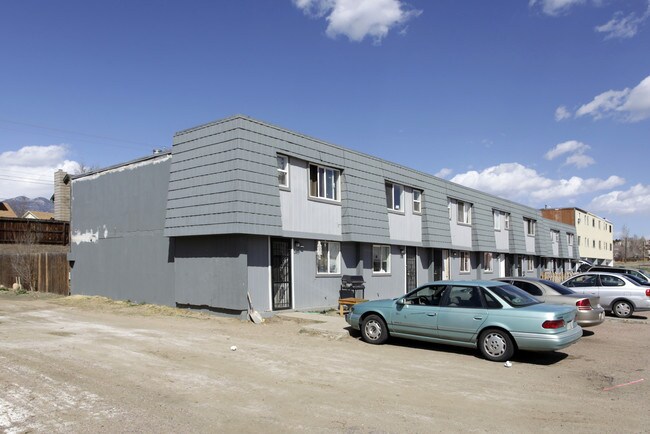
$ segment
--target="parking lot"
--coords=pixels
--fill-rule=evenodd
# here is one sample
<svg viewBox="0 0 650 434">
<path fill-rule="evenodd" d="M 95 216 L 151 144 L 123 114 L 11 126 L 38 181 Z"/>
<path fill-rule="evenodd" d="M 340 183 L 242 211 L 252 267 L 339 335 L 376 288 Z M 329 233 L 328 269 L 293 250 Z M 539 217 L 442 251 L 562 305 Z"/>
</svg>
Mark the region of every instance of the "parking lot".
<svg viewBox="0 0 650 434">
<path fill-rule="evenodd" d="M 367 345 L 355 335 L 338 339 L 304 331 L 305 322 L 276 317 L 261 325 L 174 310 L 84 297 L 52 298 L 2 292 L 0 302 L 0 429 L 10 433 L 35 432 L 372 432 L 435 432 L 462 431 L 485 432 L 647 432 L 650 426 L 650 377 L 650 329 L 645 312 L 627 321 L 608 317 L 604 324 L 588 330 L 578 343 L 554 354 L 521 353 L 513 359 L 511 368 L 481 359 L 474 350 L 397 340 L 382 346 Z"/>
</svg>

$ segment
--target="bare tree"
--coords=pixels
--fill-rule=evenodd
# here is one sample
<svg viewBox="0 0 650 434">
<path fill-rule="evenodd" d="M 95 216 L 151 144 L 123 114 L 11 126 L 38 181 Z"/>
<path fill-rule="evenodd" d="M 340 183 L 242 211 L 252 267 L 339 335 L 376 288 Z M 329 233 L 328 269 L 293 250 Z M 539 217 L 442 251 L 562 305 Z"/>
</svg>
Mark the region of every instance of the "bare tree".
<svg viewBox="0 0 650 434">
<path fill-rule="evenodd" d="M 12 258 L 12 268 L 19 282 L 23 288 L 27 288 L 32 291 L 38 291 L 38 262 L 37 247 L 40 240 L 40 234 L 34 230 L 32 224 L 27 224 L 24 230 L 14 232 L 15 249 Z"/>
</svg>

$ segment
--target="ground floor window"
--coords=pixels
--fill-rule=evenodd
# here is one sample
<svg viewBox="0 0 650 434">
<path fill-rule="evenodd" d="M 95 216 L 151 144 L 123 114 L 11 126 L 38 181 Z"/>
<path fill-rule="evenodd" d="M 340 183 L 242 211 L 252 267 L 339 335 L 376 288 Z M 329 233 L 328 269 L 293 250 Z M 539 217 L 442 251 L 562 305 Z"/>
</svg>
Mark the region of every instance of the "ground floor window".
<svg viewBox="0 0 650 434">
<path fill-rule="evenodd" d="M 373 245 L 373 273 L 390 273 L 390 246 L 386 245 Z"/>
<path fill-rule="evenodd" d="M 317 274 L 340 274 L 340 242 L 318 241 L 316 248 L 316 254 Z"/>
<path fill-rule="evenodd" d="M 487 272 L 492 272 L 493 270 L 493 254 L 489 252 L 485 252 L 484 254 L 483 267 L 484 271 Z"/>
<path fill-rule="evenodd" d="M 463 273 L 467 273 L 471 271 L 471 269 L 470 252 L 465 251 L 461 251 L 463 252 L 460 252 L 460 272 Z"/>
</svg>

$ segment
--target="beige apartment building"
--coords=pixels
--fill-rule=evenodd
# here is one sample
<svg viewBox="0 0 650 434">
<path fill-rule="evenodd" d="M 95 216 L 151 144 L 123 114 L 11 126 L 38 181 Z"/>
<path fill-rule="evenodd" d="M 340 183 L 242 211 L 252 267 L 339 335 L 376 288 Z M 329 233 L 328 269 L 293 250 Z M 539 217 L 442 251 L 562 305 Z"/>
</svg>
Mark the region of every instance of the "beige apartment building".
<svg viewBox="0 0 650 434">
<path fill-rule="evenodd" d="M 606 219 L 579 208 L 546 208 L 541 210 L 543 217 L 574 226 L 576 229 L 577 243 L 580 258 L 594 263 L 598 265 L 613 265 L 613 226 L 611 222 Z"/>
</svg>

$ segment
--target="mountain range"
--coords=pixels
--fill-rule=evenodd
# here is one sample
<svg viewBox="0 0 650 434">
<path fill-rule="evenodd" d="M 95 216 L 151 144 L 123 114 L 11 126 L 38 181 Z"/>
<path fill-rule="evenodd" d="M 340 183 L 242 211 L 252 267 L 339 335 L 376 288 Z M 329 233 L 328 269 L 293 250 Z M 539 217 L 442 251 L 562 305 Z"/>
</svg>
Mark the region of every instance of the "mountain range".
<svg viewBox="0 0 650 434">
<path fill-rule="evenodd" d="M 33 199 L 23 196 L 19 196 L 14 198 L 2 200 L 4 202 L 9 204 L 19 218 L 21 216 L 27 211 L 31 211 L 54 212 L 54 202 L 43 197 L 38 197 Z"/>
</svg>

